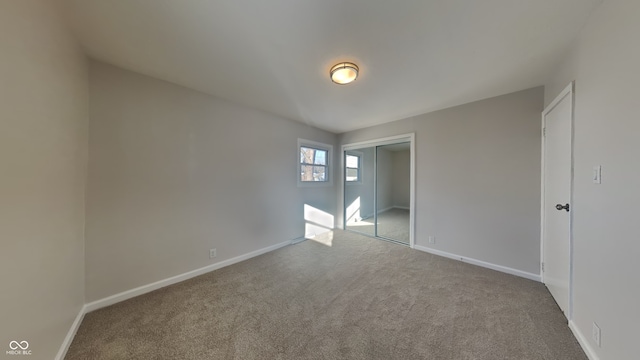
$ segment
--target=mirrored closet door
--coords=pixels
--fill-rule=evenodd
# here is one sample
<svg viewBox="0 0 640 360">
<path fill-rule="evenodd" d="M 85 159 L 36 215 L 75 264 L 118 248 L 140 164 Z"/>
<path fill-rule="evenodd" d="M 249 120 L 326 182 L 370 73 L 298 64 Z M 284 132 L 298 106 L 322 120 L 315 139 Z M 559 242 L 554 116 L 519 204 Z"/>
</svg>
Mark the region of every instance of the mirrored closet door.
<svg viewBox="0 0 640 360">
<path fill-rule="evenodd" d="M 410 150 L 409 143 L 376 146 L 377 159 L 376 174 L 376 236 L 408 244 L 410 240 Z"/>
<path fill-rule="evenodd" d="M 345 172 L 345 221 L 346 229 L 370 235 L 375 237 L 374 194 L 375 196 L 374 167 L 375 147 L 370 147 L 356 150 L 345 151 Z"/>
<path fill-rule="evenodd" d="M 344 161 L 344 219 L 345 229 L 391 241 L 409 245 L 411 241 L 411 230 L 412 225 L 411 216 L 411 143 L 406 141 L 388 142 L 379 145 L 375 144 L 368 146 L 349 146 L 343 151 Z"/>
</svg>

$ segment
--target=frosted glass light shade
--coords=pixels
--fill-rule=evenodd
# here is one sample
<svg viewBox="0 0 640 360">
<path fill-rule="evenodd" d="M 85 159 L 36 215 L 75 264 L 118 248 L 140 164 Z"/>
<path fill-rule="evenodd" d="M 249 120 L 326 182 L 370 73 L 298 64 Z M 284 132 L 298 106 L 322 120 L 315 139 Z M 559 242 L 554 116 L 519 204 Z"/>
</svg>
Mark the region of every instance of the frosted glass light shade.
<svg viewBox="0 0 640 360">
<path fill-rule="evenodd" d="M 331 80 L 335 83 L 342 85 L 347 84 L 352 82 L 357 79 L 359 69 L 357 65 L 348 62 L 344 62 L 335 65 L 331 68 L 330 73 Z"/>
</svg>

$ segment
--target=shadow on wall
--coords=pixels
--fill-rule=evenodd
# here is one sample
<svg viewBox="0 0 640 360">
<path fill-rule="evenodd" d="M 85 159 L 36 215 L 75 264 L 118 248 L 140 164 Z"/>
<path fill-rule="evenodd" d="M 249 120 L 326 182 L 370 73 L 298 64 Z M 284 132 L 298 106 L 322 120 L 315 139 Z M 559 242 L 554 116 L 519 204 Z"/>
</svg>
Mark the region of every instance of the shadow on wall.
<svg viewBox="0 0 640 360">
<path fill-rule="evenodd" d="M 313 240 L 328 246 L 332 246 L 334 222 L 334 216 L 324 211 L 318 209 L 305 203 L 304 208 L 305 232 L 305 239 Z"/>
</svg>

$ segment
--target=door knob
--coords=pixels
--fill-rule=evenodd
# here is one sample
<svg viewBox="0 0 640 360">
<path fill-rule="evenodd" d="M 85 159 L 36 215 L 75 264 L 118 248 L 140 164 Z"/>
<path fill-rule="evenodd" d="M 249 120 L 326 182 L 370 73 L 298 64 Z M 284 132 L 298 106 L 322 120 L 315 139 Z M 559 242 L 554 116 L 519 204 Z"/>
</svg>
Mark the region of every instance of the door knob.
<svg viewBox="0 0 640 360">
<path fill-rule="evenodd" d="M 569 212 L 570 206 L 568 203 L 564 205 L 560 204 L 558 204 L 555 206 L 557 210 L 561 211 L 562 210 L 564 209 L 565 210 L 568 212 Z"/>
</svg>

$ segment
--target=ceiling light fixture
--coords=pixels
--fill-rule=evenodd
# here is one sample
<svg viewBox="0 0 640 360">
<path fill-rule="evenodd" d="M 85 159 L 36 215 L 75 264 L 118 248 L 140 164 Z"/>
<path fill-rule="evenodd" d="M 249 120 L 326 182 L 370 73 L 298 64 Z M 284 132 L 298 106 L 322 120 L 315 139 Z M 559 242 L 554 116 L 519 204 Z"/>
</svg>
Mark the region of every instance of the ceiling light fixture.
<svg viewBox="0 0 640 360">
<path fill-rule="evenodd" d="M 344 85 L 352 82 L 357 79 L 359 69 L 357 65 L 349 62 L 343 62 L 333 66 L 330 71 L 330 76 L 332 81 L 337 84 Z"/>
</svg>

